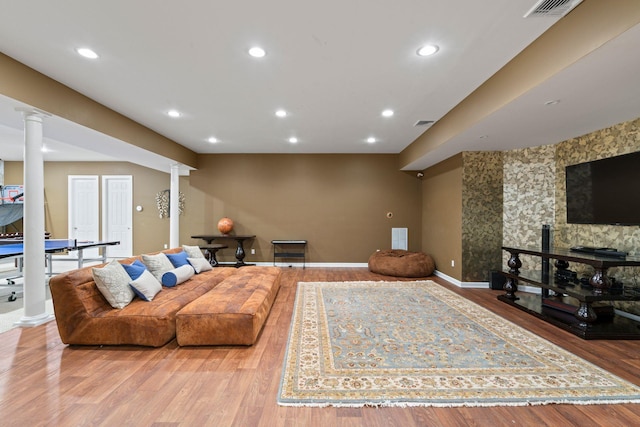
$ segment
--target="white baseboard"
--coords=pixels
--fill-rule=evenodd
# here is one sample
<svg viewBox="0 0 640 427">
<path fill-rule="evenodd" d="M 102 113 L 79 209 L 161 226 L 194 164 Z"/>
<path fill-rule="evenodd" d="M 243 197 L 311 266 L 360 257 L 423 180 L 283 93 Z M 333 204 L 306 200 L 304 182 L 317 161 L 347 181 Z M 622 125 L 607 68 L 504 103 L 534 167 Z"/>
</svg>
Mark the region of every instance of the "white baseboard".
<svg viewBox="0 0 640 427">
<path fill-rule="evenodd" d="M 345 268 L 367 268 L 369 263 L 319 263 L 307 262 L 303 264 L 302 262 L 287 263 L 285 262 L 276 262 L 275 266 L 284 268 L 291 267 L 300 268 L 304 267 Z M 249 264 L 260 266 L 274 266 L 274 262 L 259 262 L 245 261 Z"/>
<path fill-rule="evenodd" d="M 437 270 L 434 273 L 436 276 L 442 278 L 455 285 L 461 288 L 490 288 L 489 282 L 462 282 Z"/>
</svg>

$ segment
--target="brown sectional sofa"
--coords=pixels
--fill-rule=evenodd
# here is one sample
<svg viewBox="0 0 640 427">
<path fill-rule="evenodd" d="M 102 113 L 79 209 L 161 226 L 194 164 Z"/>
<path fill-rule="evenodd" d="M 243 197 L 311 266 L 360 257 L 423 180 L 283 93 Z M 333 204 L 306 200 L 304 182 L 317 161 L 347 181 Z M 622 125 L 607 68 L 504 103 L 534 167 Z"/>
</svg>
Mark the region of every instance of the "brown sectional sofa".
<svg viewBox="0 0 640 427">
<path fill-rule="evenodd" d="M 91 266 L 53 276 L 49 282 L 57 325 L 62 341 L 67 344 L 92 345 L 137 345 L 159 347 L 177 337 L 178 345 L 250 345 L 254 343 L 267 317 L 279 289 L 281 272 L 277 267 L 246 266 L 238 269 L 221 267 L 195 275 L 185 282 L 173 287 L 163 287 L 151 302 L 136 298 L 123 309 L 114 309 L 101 294 L 93 279 Z M 141 257 L 133 257 L 119 261 L 128 264 Z M 169 253 L 180 253 L 180 247 L 162 252 Z"/>
</svg>

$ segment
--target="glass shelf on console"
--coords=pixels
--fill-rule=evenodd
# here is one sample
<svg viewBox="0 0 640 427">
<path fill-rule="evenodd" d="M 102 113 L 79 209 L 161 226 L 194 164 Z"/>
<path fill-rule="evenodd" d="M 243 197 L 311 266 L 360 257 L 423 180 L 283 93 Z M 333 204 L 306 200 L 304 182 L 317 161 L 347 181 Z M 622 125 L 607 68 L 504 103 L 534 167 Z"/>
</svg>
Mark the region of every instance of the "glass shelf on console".
<svg viewBox="0 0 640 427">
<path fill-rule="evenodd" d="M 533 247 L 514 247 L 504 246 L 501 248 L 511 253 L 525 254 L 544 258 L 564 260 L 570 262 L 574 262 L 591 265 L 595 267 L 633 266 L 640 266 L 640 257 L 629 255 L 623 258 L 622 257 L 602 256 L 587 253 L 571 251 L 570 248 L 564 248 L 560 247 L 547 250 L 543 250 Z"/>
<path fill-rule="evenodd" d="M 557 269 L 551 268 L 548 277 L 542 274 L 542 271 L 526 270 L 521 270 L 519 274 L 513 274 L 508 271 L 503 271 L 504 276 L 510 276 L 518 280 L 538 287 L 542 287 L 553 291 L 559 294 L 563 294 L 568 295 L 582 301 L 590 302 L 601 301 L 635 301 L 640 300 L 640 288 L 626 287 L 624 285 L 622 289 L 611 289 L 606 293 L 597 295 L 593 293 L 593 288 L 583 286 L 579 283 L 565 283 L 559 282 L 554 279 L 554 274 Z"/>
</svg>

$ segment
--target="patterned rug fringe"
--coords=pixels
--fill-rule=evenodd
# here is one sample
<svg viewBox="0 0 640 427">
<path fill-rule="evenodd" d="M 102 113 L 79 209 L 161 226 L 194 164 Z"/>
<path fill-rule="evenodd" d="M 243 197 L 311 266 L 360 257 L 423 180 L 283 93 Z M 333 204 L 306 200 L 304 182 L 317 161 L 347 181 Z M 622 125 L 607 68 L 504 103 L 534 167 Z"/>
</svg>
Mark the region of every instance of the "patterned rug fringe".
<svg viewBox="0 0 640 427">
<path fill-rule="evenodd" d="M 618 404 L 635 404 L 640 403 L 640 399 L 620 400 L 612 400 L 608 401 L 600 400 L 578 401 L 561 399 L 557 400 L 550 399 L 550 400 L 531 402 L 473 402 L 469 401 L 452 403 L 432 402 L 381 402 L 377 403 L 371 402 L 354 403 L 340 402 L 304 402 L 300 403 L 284 402 L 278 402 L 278 406 L 293 407 L 311 407 L 324 408 L 328 407 L 345 408 L 384 407 L 398 407 L 402 408 L 415 407 L 430 407 L 443 408 L 466 407 L 470 408 L 477 407 L 499 407 L 508 406 L 512 407 L 535 406 L 540 406 L 552 404 L 587 405 Z"/>
</svg>

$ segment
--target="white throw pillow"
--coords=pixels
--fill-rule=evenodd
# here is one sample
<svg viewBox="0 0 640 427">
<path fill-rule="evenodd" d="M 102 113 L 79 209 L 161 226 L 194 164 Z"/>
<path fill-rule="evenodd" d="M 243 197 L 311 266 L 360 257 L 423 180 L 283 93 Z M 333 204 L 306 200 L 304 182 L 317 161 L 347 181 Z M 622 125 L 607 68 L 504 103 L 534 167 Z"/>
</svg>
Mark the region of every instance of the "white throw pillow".
<svg viewBox="0 0 640 427">
<path fill-rule="evenodd" d="M 159 253 L 154 255 L 142 254 L 142 260 L 143 262 L 156 279 L 160 282 L 162 281 L 162 275 L 166 272 L 175 269 L 173 265 L 166 255 L 163 253 Z"/>
<path fill-rule="evenodd" d="M 212 266 L 211 265 L 206 258 L 187 258 L 188 261 L 191 265 L 195 271 L 196 275 L 202 272 L 212 270 Z"/>
<path fill-rule="evenodd" d="M 97 287 L 113 308 L 121 309 L 125 307 L 131 302 L 134 297 L 134 293 L 129 284 L 131 278 L 119 262 L 115 260 L 103 267 L 92 269 L 92 274 Z"/>
<path fill-rule="evenodd" d="M 161 291 L 162 287 L 160 283 L 153 275 L 149 270 L 144 270 L 142 274 L 136 279 L 130 282 L 130 285 L 136 295 L 145 301 L 152 301 L 155 296 Z"/>
<path fill-rule="evenodd" d="M 182 245 L 182 249 L 186 252 L 188 257 L 191 258 L 200 258 L 205 259 L 207 258 L 203 255 L 202 251 L 199 246 L 194 246 Z"/>
<path fill-rule="evenodd" d="M 195 273 L 194 268 L 190 265 L 184 265 L 166 272 L 163 274 L 161 282 L 163 286 L 172 287 L 182 283 L 192 277 Z"/>
</svg>

